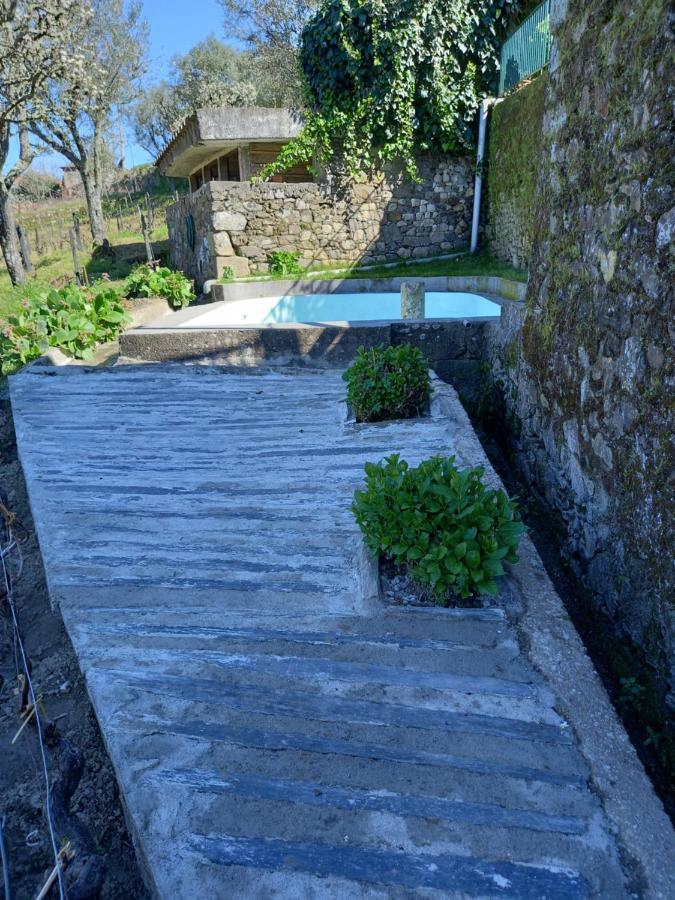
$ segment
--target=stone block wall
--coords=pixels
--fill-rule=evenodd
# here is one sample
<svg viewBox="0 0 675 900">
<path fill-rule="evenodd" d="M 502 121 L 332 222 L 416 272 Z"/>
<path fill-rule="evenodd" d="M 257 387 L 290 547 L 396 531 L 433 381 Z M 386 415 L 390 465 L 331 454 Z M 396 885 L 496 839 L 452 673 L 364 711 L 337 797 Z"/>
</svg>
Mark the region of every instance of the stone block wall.
<svg viewBox="0 0 675 900">
<path fill-rule="evenodd" d="M 668 0 L 589 0 L 581 5 L 555 0 L 552 5 L 553 51 L 544 101 L 544 123 L 533 219 L 533 237 L 525 309 L 510 310 L 488 344 L 494 378 L 502 384 L 504 406 L 522 469 L 562 516 L 567 526 L 569 559 L 590 585 L 597 602 L 661 681 L 670 705 L 675 709 L 675 584 L 673 578 L 673 465 L 675 458 L 673 427 L 675 308 L 673 289 L 673 234 L 675 227 L 675 196 L 670 125 L 672 115 L 673 39 Z"/>
<path fill-rule="evenodd" d="M 545 71 L 539 77 L 495 105 L 492 110 L 489 129 L 487 162 L 486 240 L 493 255 L 518 268 L 527 268 L 531 252 L 534 227 L 534 212 L 537 194 L 536 187 L 539 174 L 544 104 L 547 76 Z"/>
<path fill-rule="evenodd" d="M 363 184 L 339 185 L 336 178 L 322 183 L 293 184 L 236 182 L 211 182 L 189 196 L 185 196 L 167 210 L 172 263 L 202 284 L 207 278 L 219 278 L 225 265 L 235 268 L 235 275 L 252 271 L 267 272 L 267 255 L 276 249 L 300 253 L 304 263 L 387 261 L 428 256 L 463 248 L 469 241 L 473 192 L 473 166 L 468 158 L 426 158 L 420 161 L 421 184 L 415 184 L 396 173 Z M 195 247 L 189 246 L 186 219 L 191 213 L 195 226 Z"/>
</svg>

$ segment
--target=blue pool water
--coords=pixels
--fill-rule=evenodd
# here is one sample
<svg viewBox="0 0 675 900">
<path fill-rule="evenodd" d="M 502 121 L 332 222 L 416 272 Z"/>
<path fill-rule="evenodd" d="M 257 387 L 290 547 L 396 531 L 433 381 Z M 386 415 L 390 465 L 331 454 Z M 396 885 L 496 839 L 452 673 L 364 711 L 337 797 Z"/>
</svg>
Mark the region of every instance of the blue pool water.
<svg viewBox="0 0 675 900">
<path fill-rule="evenodd" d="M 209 328 L 242 325 L 300 323 L 327 323 L 331 322 L 350 323 L 400 319 L 400 293 L 368 293 L 291 295 L 214 303 L 200 311 L 199 307 L 195 308 L 195 316 L 184 322 L 180 327 L 197 328 Z M 439 318 L 462 319 L 480 317 L 500 316 L 501 306 L 479 295 L 454 292 L 427 292 L 425 299 L 425 318 Z"/>
</svg>

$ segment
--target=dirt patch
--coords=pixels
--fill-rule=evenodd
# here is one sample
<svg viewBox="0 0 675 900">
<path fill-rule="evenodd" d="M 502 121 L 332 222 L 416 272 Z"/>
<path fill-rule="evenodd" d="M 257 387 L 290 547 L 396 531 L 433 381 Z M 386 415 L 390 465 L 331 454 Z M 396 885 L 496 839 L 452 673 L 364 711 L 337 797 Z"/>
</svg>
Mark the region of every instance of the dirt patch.
<svg viewBox="0 0 675 900">
<path fill-rule="evenodd" d="M 18 517 L 17 536 L 22 540 L 23 570 L 13 589 L 22 637 L 32 666 L 32 680 L 43 697 L 45 720 L 55 721 L 59 735 L 76 748 L 84 760 L 83 774 L 69 806 L 73 822 L 84 827 L 91 837 L 92 846 L 102 865 L 103 883 L 99 896 L 107 900 L 142 900 L 149 897 L 142 880 L 122 810 L 117 785 L 70 641 L 59 614 L 50 608 L 40 553 L 33 527 L 22 471 L 17 458 L 13 426 L 6 385 L 0 385 L 0 494 L 5 504 Z M 5 817 L 5 832 L 14 900 L 28 900 L 37 894 L 54 862 L 44 813 L 45 791 L 35 726 L 27 726 L 13 746 L 11 742 L 21 723 L 18 713 L 20 702 L 13 628 L 3 589 L 0 593 L 0 814 Z M 58 776 L 61 759 L 58 745 L 47 750 L 47 763 L 54 777 Z"/>
<path fill-rule="evenodd" d="M 379 574 L 382 596 L 385 603 L 400 606 L 422 606 L 426 607 L 435 606 L 449 608 L 481 608 L 491 605 L 487 597 L 472 596 L 468 598 L 462 598 L 451 592 L 447 592 L 442 596 L 437 595 L 430 586 L 424 584 L 412 576 L 406 567 L 397 566 L 392 560 L 382 556 L 379 561 Z"/>
</svg>

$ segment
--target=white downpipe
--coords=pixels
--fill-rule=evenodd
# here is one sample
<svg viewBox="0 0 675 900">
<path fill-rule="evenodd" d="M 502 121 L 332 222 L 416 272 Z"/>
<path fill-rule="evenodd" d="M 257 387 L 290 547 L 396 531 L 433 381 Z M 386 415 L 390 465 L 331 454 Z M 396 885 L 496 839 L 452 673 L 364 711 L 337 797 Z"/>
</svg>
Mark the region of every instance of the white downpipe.
<svg viewBox="0 0 675 900">
<path fill-rule="evenodd" d="M 484 157 L 486 129 L 487 124 L 488 112 L 490 102 L 489 99 L 483 99 L 480 106 L 479 130 L 475 182 L 470 251 L 472 253 L 476 252 L 478 244 L 478 240 L 482 183 L 482 165 Z"/>
</svg>

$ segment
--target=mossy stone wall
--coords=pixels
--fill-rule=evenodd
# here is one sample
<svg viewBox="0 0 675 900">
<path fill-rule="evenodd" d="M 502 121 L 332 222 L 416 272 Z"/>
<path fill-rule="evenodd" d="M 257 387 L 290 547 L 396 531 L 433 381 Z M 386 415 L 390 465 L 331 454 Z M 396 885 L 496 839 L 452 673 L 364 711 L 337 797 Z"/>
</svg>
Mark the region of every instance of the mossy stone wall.
<svg viewBox="0 0 675 900">
<path fill-rule="evenodd" d="M 547 76 L 545 71 L 531 82 L 496 104 L 491 113 L 488 139 L 486 239 L 493 255 L 519 268 L 526 268 L 529 261 L 533 237 L 537 180 L 539 176 L 543 117 Z"/>
<path fill-rule="evenodd" d="M 673 579 L 675 421 L 673 347 L 675 339 L 674 262 L 675 199 L 672 136 L 673 35 L 667 0 L 587 0 L 583 3 L 552 0 L 553 48 L 544 101 L 544 124 L 536 190 L 533 240 L 522 326 L 499 334 L 491 348 L 495 376 L 504 386 L 504 400 L 522 468 L 560 512 L 567 526 L 569 558 L 591 587 L 595 597 L 666 687 L 666 701 L 675 710 L 675 586 Z"/>
</svg>

